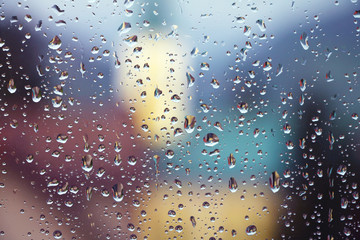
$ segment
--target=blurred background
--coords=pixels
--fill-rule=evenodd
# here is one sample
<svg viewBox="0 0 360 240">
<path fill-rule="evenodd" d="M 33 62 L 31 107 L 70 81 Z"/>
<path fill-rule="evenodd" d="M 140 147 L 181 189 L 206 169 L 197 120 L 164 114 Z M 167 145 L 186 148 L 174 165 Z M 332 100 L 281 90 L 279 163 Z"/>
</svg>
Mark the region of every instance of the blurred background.
<svg viewBox="0 0 360 240">
<path fill-rule="evenodd" d="M 0 61 L 1 77 L 0 100 L 1 117 L 0 132 L 0 239 L 294 239 L 360 239 L 358 176 L 360 166 L 357 152 L 359 145 L 358 131 L 359 87 L 357 78 L 359 41 L 359 5 L 356 0 L 336 1 L 202 1 L 164 0 L 156 1 L 118 0 L 8 1 L 1 1 L 0 32 Z"/>
</svg>

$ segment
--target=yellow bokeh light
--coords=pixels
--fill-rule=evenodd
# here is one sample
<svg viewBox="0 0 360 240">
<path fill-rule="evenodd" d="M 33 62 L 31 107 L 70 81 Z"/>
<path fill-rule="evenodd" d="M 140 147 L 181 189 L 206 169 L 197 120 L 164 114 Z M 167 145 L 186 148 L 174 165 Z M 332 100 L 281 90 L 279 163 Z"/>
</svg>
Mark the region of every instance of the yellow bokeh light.
<svg viewBox="0 0 360 240">
<path fill-rule="evenodd" d="M 127 55 L 131 61 L 131 64 L 122 63 L 121 70 L 117 76 L 115 81 L 121 85 L 119 97 L 125 100 L 126 106 L 135 108 L 135 112 L 132 116 L 136 132 L 140 132 L 144 136 L 151 136 L 152 144 L 156 146 L 164 146 L 165 141 L 173 139 L 175 129 L 183 126 L 183 120 L 187 112 L 191 111 L 189 91 L 187 86 L 186 71 L 184 70 L 190 63 L 187 59 L 184 46 L 179 44 L 177 40 L 173 38 L 167 38 L 156 41 L 144 41 L 144 43 L 139 43 L 135 46 L 142 48 L 140 53 L 133 53 L 134 47 L 128 47 L 120 49 L 121 53 Z M 162 92 L 158 98 L 153 95 L 156 89 Z M 179 121 L 175 124 L 171 123 L 171 117 L 176 117 Z M 171 99 L 175 94 L 181 99 Z M 159 135 L 159 140 L 155 142 L 154 137 Z M 141 97 L 141 93 L 146 93 L 146 97 Z M 149 128 L 141 128 L 145 125 Z"/>
</svg>

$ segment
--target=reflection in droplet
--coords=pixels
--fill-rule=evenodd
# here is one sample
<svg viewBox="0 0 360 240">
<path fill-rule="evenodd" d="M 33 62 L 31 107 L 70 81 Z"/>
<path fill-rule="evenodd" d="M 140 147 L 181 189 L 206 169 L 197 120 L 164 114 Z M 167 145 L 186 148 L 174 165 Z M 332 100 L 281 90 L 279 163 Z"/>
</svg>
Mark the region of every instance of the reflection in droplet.
<svg viewBox="0 0 360 240">
<path fill-rule="evenodd" d="M 306 87 L 306 80 L 305 79 L 301 79 L 300 82 L 300 89 L 303 93 L 305 91 Z"/>
<path fill-rule="evenodd" d="M 93 168 L 93 160 L 92 156 L 88 154 L 88 155 L 83 156 L 82 159 L 82 169 L 87 172 L 90 172 Z"/>
<path fill-rule="evenodd" d="M 182 188 L 182 182 L 180 180 L 176 179 L 174 181 L 175 185 L 179 188 Z"/>
<path fill-rule="evenodd" d="M 129 156 L 128 159 L 128 164 L 132 166 L 134 166 L 137 162 L 137 160 L 135 156 Z"/>
<path fill-rule="evenodd" d="M 265 61 L 263 65 L 263 70 L 266 71 L 270 71 L 272 69 L 272 65 L 269 61 Z"/>
<path fill-rule="evenodd" d="M 206 62 L 202 62 L 200 66 L 201 70 L 208 71 L 210 69 L 210 65 Z"/>
<path fill-rule="evenodd" d="M 160 173 L 159 168 L 160 159 L 160 156 L 156 155 L 155 156 L 154 154 L 153 159 L 155 163 L 155 174 L 157 177 Z"/>
<path fill-rule="evenodd" d="M 48 47 L 51 49 L 55 50 L 59 49 L 62 43 L 59 37 L 58 36 L 54 36 L 52 40 L 49 42 Z"/>
<path fill-rule="evenodd" d="M 58 141 L 56 142 L 62 143 L 66 143 L 68 139 L 67 135 L 63 134 L 59 134 L 56 139 Z"/>
<path fill-rule="evenodd" d="M 118 184 L 113 185 L 112 189 L 113 195 L 113 199 L 117 202 L 121 202 L 123 200 L 124 196 L 124 192 L 123 185 L 120 183 Z"/>
<path fill-rule="evenodd" d="M 231 153 L 228 158 L 228 164 L 230 169 L 234 167 L 235 167 L 236 161 L 236 160 L 232 153 Z"/>
<path fill-rule="evenodd" d="M 137 35 L 132 35 L 134 36 L 131 36 L 127 38 L 126 37 L 123 41 L 128 44 L 128 45 L 132 47 L 136 44 L 137 44 L 138 40 L 138 39 Z"/>
<path fill-rule="evenodd" d="M 161 96 L 162 92 L 157 86 L 154 92 L 154 96 L 155 98 L 159 98 Z"/>
<path fill-rule="evenodd" d="M 300 36 L 300 40 L 301 46 L 302 46 L 304 50 L 308 50 L 309 48 L 308 37 L 306 33 L 305 32 Z"/>
<path fill-rule="evenodd" d="M 201 104 L 201 106 L 200 106 L 204 113 L 207 113 L 210 109 L 208 105 L 206 104 Z"/>
<path fill-rule="evenodd" d="M 273 173 L 272 171 L 271 177 L 270 175 L 269 182 L 270 188 L 273 192 L 274 193 L 278 192 L 280 189 L 280 177 L 278 173 L 276 172 L 278 171 L 274 171 Z"/>
<path fill-rule="evenodd" d="M 102 177 L 105 173 L 105 169 L 101 167 L 97 170 L 96 176 L 97 174 L 98 177 Z"/>
<path fill-rule="evenodd" d="M 257 231 L 257 227 L 255 225 L 251 225 L 247 227 L 246 230 L 246 234 L 249 236 L 255 235 Z"/>
<path fill-rule="evenodd" d="M 235 179 L 236 178 L 231 177 L 229 181 L 229 190 L 233 193 L 237 191 L 238 189 L 238 185 Z"/>
<path fill-rule="evenodd" d="M 54 240 L 55 239 L 61 239 L 62 237 L 62 232 L 59 230 L 55 230 L 53 233 Z"/>
<path fill-rule="evenodd" d="M 244 32 L 243 30 L 245 36 L 250 36 L 251 32 L 251 27 L 249 26 L 245 26 L 244 28 Z"/>
<path fill-rule="evenodd" d="M 122 146 L 120 142 L 116 141 L 114 145 L 114 148 L 115 152 L 120 152 L 122 150 Z"/>
<path fill-rule="evenodd" d="M 256 22 L 259 28 L 262 32 L 266 31 L 266 29 L 265 22 L 261 19 L 257 20 Z"/>
<path fill-rule="evenodd" d="M 39 87 L 33 87 L 32 90 L 32 98 L 33 102 L 37 103 L 38 102 L 41 100 L 42 96 L 42 95 L 41 91 Z"/>
<path fill-rule="evenodd" d="M 208 133 L 203 139 L 205 146 L 209 146 L 210 147 L 214 146 L 219 143 L 219 139 L 217 135 L 213 133 Z"/>
<path fill-rule="evenodd" d="M 196 225 L 196 221 L 194 216 L 191 216 L 190 219 L 192 226 L 195 227 Z"/>
<path fill-rule="evenodd" d="M 278 66 L 276 70 L 276 76 L 278 76 L 283 72 L 283 68 L 282 64 L 278 64 Z"/>
<path fill-rule="evenodd" d="M 127 22 L 123 22 L 119 27 L 117 31 L 118 31 L 120 35 L 124 34 L 130 31 L 131 29 L 131 24 Z"/>
<path fill-rule="evenodd" d="M 338 167 L 337 172 L 338 174 L 342 176 L 344 176 L 347 171 L 347 166 L 342 164 Z"/>
<path fill-rule="evenodd" d="M 174 156 L 174 151 L 170 149 L 166 151 L 165 155 L 168 159 L 172 159 Z"/>
<path fill-rule="evenodd" d="M 327 72 L 325 77 L 327 82 L 331 82 L 335 80 L 334 79 L 332 75 L 331 76 L 331 71 L 329 71 Z"/>
<path fill-rule="evenodd" d="M 356 18 L 360 18 L 360 10 L 358 10 L 354 12 L 353 17 Z"/>
<path fill-rule="evenodd" d="M 196 119 L 195 117 L 191 115 L 186 115 L 188 116 L 185 116 L 184 128 L 187 133 L 192 133 L 194 131 L 195 127 Z"/>
<path fill-rule="evenodd" d="M 244 102 L 242 102 L 238 104 L 237 107 L 241 114 L 242 113 L 247 113 L 248 111 L 248 104 Z"/>
<path fill-rule="evenodd" d="M 92 192 L 93 188 L 91 187 L 87 187 L 86 190 L 86 197 L 87 201 L 90 201 L 92 197 Z"/>
<path fill-rule="evenodd" d="M 114 158 L 114 163 L 117 167 L 118 166 L 121 164 L 122 160 L 120 154 L 116 154 Z"/>
<path fill-rule="evenodd" d="M 188 87 L 192 87 L 193 86 L 195 82 L 195 78 L 188 72 L 187 71 L 186 75 Z"/>
<path fill-rule="evenodd" d="M 26 160 L 28 163 L 32 163 L 34 159 L 34 158 L 32 154 L 29 154 L 26 158 Z"/>
<path fill-rule="evenodd" d="M 14 82 L 14 79 L 10 79 L 8 83 L 8 87 L 7 88 L 8 90 L 11 94 L 16 92 L 17 89 Z"/>
</svg>

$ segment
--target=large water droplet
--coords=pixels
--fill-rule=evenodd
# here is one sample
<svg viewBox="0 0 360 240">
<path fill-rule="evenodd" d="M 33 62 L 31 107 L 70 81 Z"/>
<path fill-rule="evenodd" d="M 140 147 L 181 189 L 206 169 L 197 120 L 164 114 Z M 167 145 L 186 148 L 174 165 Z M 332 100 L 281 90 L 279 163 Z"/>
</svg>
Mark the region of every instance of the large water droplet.
<svg viewBox="0 0 360 240">
<path fill-rule="evenodd" d="M 238 185 L 235 179 L 236 178 L 231 177 L 229 181 L 229 190 L 233 193 L 237 191 L 238 189 Z"/>
<path fill-rule="evenodd" d="M 274 193 L 278 192 L 280 188 L 280 177 L 278 173 L 276 172 L 278 171 L 273 171 L 269 179 L 270 188 L 273 192 Z"/>
<path fill-rule="evenodd" d="M 83 156 L 82 159 L 82 169 L 87 172 L 90 172 L 93 168 L 93 160 L 92 156 L 88 154 L 88 155 Z"/>
<path fill-rule="evenodd" d="M 257 227 L 255 225 L 251 225 L 247 227 L 246 230 L 246 234 L 249 236 L 255 235 L 257 231 Z"/>
<path fill-rule="evenodd" d="M 54 36 L 52 40 L 49 42 L 48 47 L 51 49 L 55 50 L 59 49 L 62 43 L 59 37 L 58 36 Z"/>
<path fill-rule="evenodd" d="M 219 143 L 219 139 L 217 135 L 213 133 L 208 133 L 203 139 L 205 146 L 209 146 L 210 147 L 214 146 Z"/>
<path fill-rule="evenodd" d="M 124 197 L 124 193 L 123 186 L 120 182 L 119 184 L 115 184 L 112 188 L 113 195 L 113 199 L 117 202 L 121 202 L 122 201 Z"/>
<path fill-rule="evenodd" d="M 131 29 L 131 24 L 127 22 L 124 22 L 119 26 L 118 31 L 120 35 L 124 34 L 130 31 Z"/>
<path fill-rule="evenodd" d="M 300 40 L 301 46 L 302 46 L 304 50 L 308 50 L 309 48 L 308 37 L 306 33 L 305 32 L 300 36 Z"/>
<path fill-rule="evenodd" d="M 184 128 L 187 133 L 192 133 L 194 131 L 195 127 L 196 120 L 195 116 L 190 115 L 186 115 L 188 116 L 185 116 Z"/>
<path fill-rule="evenodd" d="M 55 239 L 61 239 L 62 237 L 62 232 L 59 230 L 55 230 L 53 233 L 54 240 Z"/>
</svg>

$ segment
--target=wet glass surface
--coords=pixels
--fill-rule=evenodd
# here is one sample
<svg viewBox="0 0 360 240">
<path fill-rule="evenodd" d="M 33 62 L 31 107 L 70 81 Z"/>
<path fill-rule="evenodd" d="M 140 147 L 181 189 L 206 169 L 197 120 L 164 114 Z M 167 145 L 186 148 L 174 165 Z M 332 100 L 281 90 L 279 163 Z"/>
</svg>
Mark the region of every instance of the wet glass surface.
<svg viewBox="0 0 360 240">
<path fill-rule="evenodd" d="M 212 240 L 245 239 L 360 239 L 360 210 L 358 185 L 360 181 L 359 133 L 360 89 L 357 72 L 359 67 L 360 6 L 357 0 L 269 1 L 162 0 L 156 1 L 121 0 L 25 0 L 19 1 L 1 0 L 0 8 L 0 239 L 149 239 L 197 239 Z"/>
</svg>

